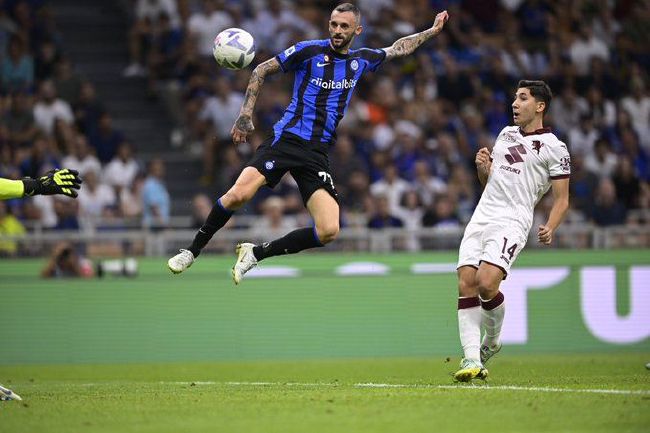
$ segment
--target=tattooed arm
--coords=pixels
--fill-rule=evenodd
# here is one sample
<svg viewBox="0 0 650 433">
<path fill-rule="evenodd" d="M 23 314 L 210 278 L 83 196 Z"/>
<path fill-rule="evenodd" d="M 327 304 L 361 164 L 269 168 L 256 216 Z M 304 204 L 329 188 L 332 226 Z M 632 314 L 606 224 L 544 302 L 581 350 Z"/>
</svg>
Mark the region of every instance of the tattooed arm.
<svg viewBox="0 0 650 433">
<path fill-rule="evenodd" d="M 261 87 L 267 75 L 275 73 L 280 70 L 280 65 L 276 58 L 274 57 L 258 65 L 253 71 L 249 81 L 240 113 L 231 130 L 231 135 L 235 144 L 240 144 L 247 141 L 247 135 L 254 130 L 254 126 L 252 122 L 252 117 L 253 109 Z"/>
<path fill-rule="evenodd" d="M 427 40 L 438 34 L 441 31 L 449 17 L 447 11 L 442 12 L 437 14 L 433 26 L 425 31 L 401 38 L 393 43 L 393 45 L 383 49 L 386 53 L 386 60 L 411 54 L 414 50 Z"/>
</svg>

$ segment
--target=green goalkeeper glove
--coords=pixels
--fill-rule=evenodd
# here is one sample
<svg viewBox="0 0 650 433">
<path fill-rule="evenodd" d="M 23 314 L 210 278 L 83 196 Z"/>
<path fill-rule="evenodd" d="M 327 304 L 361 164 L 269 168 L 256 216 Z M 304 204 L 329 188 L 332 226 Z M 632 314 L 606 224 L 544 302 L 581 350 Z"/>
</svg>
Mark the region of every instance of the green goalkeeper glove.
<svg viewBox="0 0 650 433">
<path fill-rule="evenodd" d="M 27 178 L 22 179 L 24 186 L 24 196 L 43 195 L 49 195 L 62 194 L 74 198 L 78 195 L 76 190 L 80 189 L 80 184 L 83 182 L 79 175 L 78 171 L 67 169 L 55 169 L 49 171 L 37 179 Z"/>
</svg>

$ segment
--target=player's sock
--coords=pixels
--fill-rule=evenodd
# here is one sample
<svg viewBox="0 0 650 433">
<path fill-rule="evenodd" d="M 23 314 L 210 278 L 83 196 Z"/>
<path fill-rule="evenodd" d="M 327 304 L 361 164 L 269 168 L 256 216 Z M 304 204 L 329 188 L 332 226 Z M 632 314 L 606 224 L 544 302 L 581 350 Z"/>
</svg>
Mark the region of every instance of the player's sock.
<svg viewBox="0 0 650 433">
<path fill-rule="evenodd" d="M 196 234 L 192 243 L 187 249 L 192 252 L 195 258 L 199 255 L 201 251 L 218 230 L 223 227 L 233 214 L 233 211 L 225 208 L 221 203 L 221 199 L 219 199 L 213 207 L 205 222 Z"/>
<path fill-rule="evenodd" d="M 264 243 L 253 248 L 253 253 L 258 261 L 274 256 L 288 254 L 293 254 L 309 248 L 322 247 L 323 245 L 317 235 L 315 228 L 302 228 L 292 231 L 283 237 L 270 242 Z"/>
<path fill-rule="evenodd" d="M 461 344 L 464 352 L 464 358 L 474 360 L 480 362 L 480 348 L 481 314 L 480 301 L 478 297 L 459 297 L 458 302 L 458 312 L 459 332 Z"/>
<path fill-rule="evenodd" d="M 481 299 L 482 323 L 482 327 L 485 331 L 485 333 L 482 344 L 492 348 L 499 343 L 500 334 L 505 313 L 505 308 L 504 295 L 499 291 L 496 296 L 489 300 L 485 300 Z"/>
</svg>

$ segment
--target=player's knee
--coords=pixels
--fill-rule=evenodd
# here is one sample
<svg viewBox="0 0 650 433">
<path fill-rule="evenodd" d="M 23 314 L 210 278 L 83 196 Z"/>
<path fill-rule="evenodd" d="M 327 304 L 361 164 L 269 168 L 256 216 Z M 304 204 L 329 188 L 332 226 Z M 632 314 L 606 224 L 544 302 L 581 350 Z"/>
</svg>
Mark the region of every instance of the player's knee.
<svg viewBox="0 0 650 433">
<path fill-rule="evenodd" d="M 498 293 L 499 287 L 498 283 L 495 283 L 488 278 L 478 276 L 477 280 L 478 286 L 478 292 L 481 298 L 485 300 L 492 299 Z"/>
<path fill-rule="evenodd" d="M 319 239 L 321 243 L 326 244 L 335 240 L 338 235 L 339 231 L 339 226 L 338 222 L 330 222 L 326 223 L 321 223 L 316 226 L 316 231 Z"/>
<path fill-rule="evenodd" d="M 248 202 L 252 196 L 249 192 L 242 188 L 239 188 L 235 186 L 228 191 L 221 199 L 222 205 L 228 209 L 233 210 L 238 209 Z"/>
<path fill-rule="evenodd" d="M 461 278 L 458 285 L 459 291 L 459 296 L 464 297 L 476 297 L 479 293 L 477 284 L 475 279 Z"/>
</svg>

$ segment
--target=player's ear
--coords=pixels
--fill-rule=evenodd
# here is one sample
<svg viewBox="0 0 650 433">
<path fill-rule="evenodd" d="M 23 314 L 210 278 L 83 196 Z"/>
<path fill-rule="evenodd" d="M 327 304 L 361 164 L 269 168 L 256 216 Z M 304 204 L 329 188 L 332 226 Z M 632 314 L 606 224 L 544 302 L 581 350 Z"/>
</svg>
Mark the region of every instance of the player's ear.
<svg viewBox="0 0 650 433">
<path fill-rule="evenodd" d="M 537 103 L 536 112 L 539 113 L 543 113 L 545 109 L 546 105 L 545 102 L 541 101 Z"/>
<path fill-rule="evenodd" d="M 355 30 L 354 32 L 356 36 L 357 35 L 358 35 L 362 33 L 363 29 L 363 28 L 361 24 L 359 24 Z"/>
</svg>

